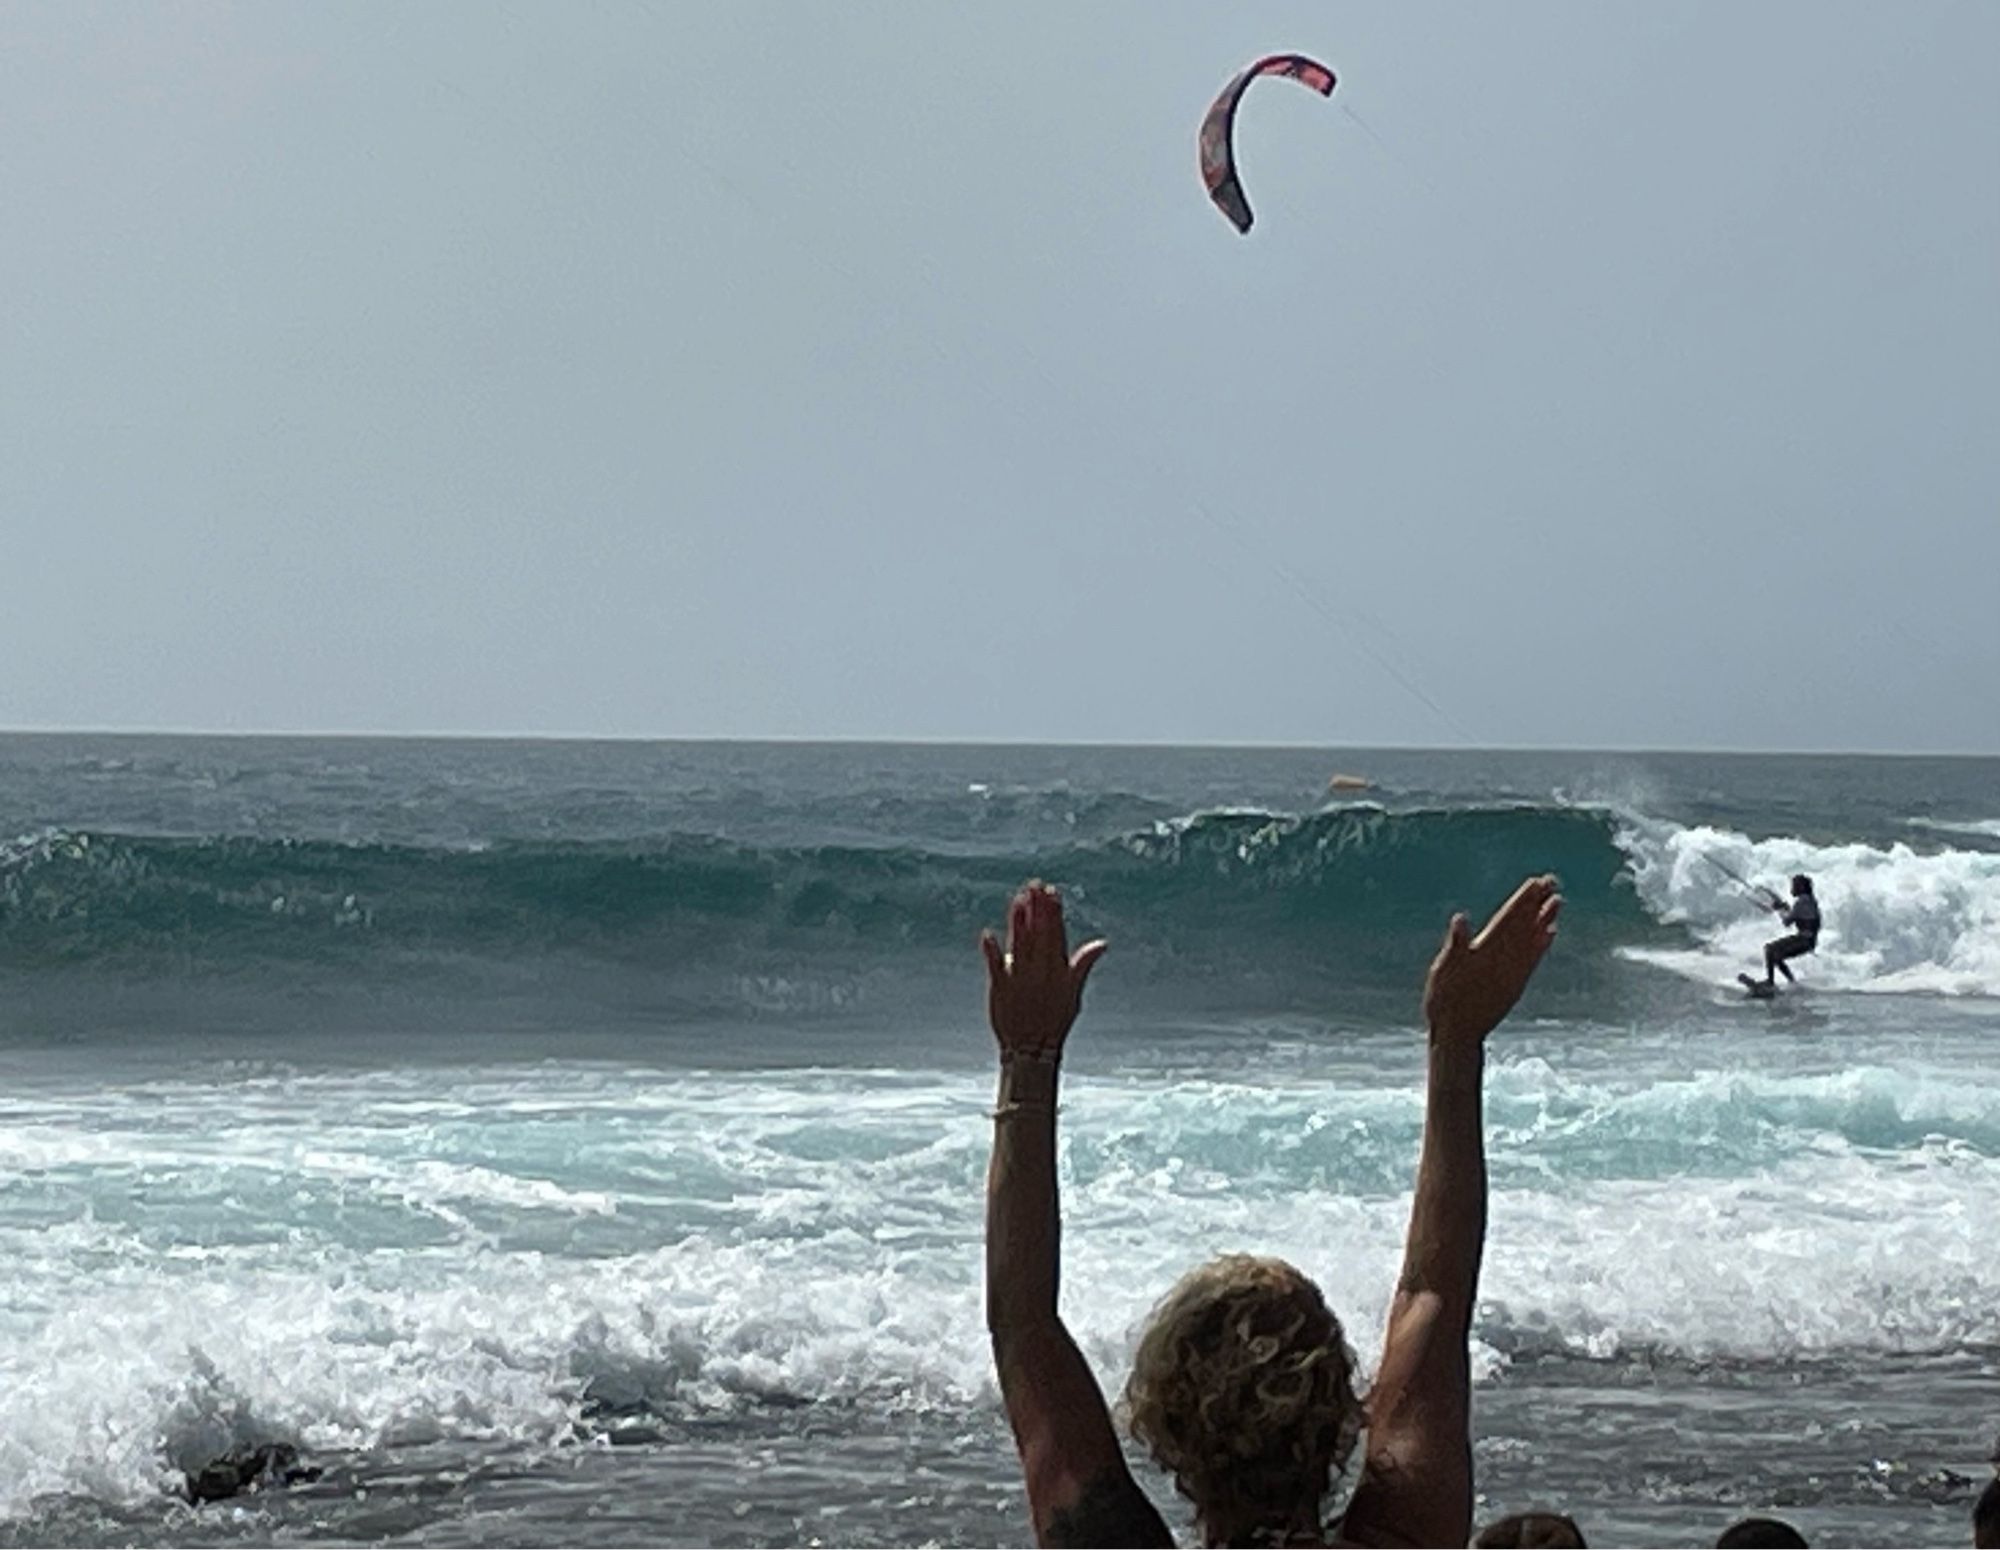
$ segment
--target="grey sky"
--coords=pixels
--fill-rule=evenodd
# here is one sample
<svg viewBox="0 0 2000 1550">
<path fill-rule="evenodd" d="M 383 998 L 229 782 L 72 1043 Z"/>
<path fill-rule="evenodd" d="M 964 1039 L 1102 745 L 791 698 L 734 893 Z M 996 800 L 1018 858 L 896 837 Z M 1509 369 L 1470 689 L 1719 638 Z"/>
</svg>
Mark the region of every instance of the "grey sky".
<svg viewBox="0 0 2000 1550">
<path fill-rule="evenodd" d="M 93 5 L 0 3 L 0 666 L 0 726 L 2000 750 L 2000 220 L 1996 5 L 1379 6 L 607 4 Z M 1314 52 L 1342 76 L 1332 105 L 1281 81 L 1250 94 L 1237 141 L 1258 228 L 1240 240 L 1208 204 L 1193 167 L 1199 114 L 1233 68 L 1274 47 Z"/>
</svg>

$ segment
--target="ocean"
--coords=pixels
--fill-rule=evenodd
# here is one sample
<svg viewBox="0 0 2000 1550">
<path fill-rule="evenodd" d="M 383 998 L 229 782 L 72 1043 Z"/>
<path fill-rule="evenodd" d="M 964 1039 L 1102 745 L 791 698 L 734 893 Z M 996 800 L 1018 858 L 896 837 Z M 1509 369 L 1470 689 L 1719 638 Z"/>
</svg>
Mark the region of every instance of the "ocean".
<svg viewBox="0 0 2000 1550">
<path fill-rule="evenodd" d="M 1138 1322 L 1184 1267 L 1226 1249 L 1283 1254 L 1318 1278 L 1368 1364 L 1397 1271 L 1421 1119 L 1421 976 L 1451 910 L 1488 911 L 1529 871 L 1556 870 L 1569 900 L 1557 949 L 1489 1051 L 1492 1214 L 1474 1345 L 1480 1518 L 1540 1505 L 1573 1513 L 1595 1543 L 1704 1544 L 1737 1515 L 1776 1510 L 1818 1543 L 1962 1544 L 2000 1417 L 2000 1283 L 1977 1244 L 2000 1199 L 2000 760 L 1406 751 L 273 739 L 0 736 L 0 1540 L 7 1543 L 886 1544 L 1023 1542 L 1029 1525 L 985 1347 L 979 1256 L 993 1064 L 974 935 L 1031 874 L 1063 888 L 1076 928 L 1111 939 L 1070 1050 L 1063 1127 L 1066 1314 L 1111 1393 L 1122 1383 Z M 1827 930 L 1797 993 L 1753 1004 L 1734 985 L 1772 925 L 1722 867 L 1764 884 L 1814 874 Z M 289 1442 L 324 1473 L 289 1488 L 191 1508 L 184 1476 L 223 1451 Z M 1185 1534 L 1165 1481 L 1137 1472 Z"/>
</svg>

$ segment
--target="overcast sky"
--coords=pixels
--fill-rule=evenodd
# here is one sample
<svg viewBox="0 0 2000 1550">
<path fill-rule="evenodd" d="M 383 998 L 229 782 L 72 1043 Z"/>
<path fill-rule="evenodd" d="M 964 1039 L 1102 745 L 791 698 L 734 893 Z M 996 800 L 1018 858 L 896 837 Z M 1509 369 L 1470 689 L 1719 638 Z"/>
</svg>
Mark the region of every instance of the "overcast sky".
<svg viewBox="0 0 2000 1550">
<path fill-rule="evenodd" d="M 2000 5 L 1104 4 L 83 4 L 0 4 L 0 726 L 43 727 L 2000 751 L 2000 108 Z M 1197 121 L 1233 69 L 1273 48 L 1313 52 L 1341 76 L 1333 102 L 1266 80 L 1244 104 L 1237 150 L 1258 226 L 1239 238 L 1207 201 L 1194 166 Z"/>
</svg>

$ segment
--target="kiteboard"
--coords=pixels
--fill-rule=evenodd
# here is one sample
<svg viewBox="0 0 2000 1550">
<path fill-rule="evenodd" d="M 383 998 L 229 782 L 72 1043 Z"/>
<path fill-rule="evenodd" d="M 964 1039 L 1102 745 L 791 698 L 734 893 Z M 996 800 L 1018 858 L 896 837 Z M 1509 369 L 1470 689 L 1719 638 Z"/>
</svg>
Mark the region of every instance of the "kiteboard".
<svg viewBox="0 0 2000 1550">
<path fill-rule="evenodd" d="M 1744 988 L 1748 998 L 1755 1000 L 1774 1000 L 1778 992 L 1775 984 L 1755 979 L 1745 972 L 1737 977 Z"/>
</svg>

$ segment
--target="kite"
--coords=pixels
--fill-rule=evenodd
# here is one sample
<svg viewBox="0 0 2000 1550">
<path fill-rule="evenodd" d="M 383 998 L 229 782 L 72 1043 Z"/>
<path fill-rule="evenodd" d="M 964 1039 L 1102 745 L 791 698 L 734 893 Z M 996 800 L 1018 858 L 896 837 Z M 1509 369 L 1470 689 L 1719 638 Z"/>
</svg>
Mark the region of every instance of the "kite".
<svg viewBox="0 0 2000 1550">
<path fill-rule="evenodd" d="M 1235 76 L 1215 99 L 1202 122 L 1198 143 L 1202 176 L 1212 200 L 1241 233 L 1248 233 L 1254 218 L 1236 172 L 1233 138 L 1237 106 L 1254 80 L 1267 75 L 1288 77 L 1330 99 L 1336 83 L 1332 69 L 1300 54 L 1278 54 L 1261 59 Z"/>
</svg>

